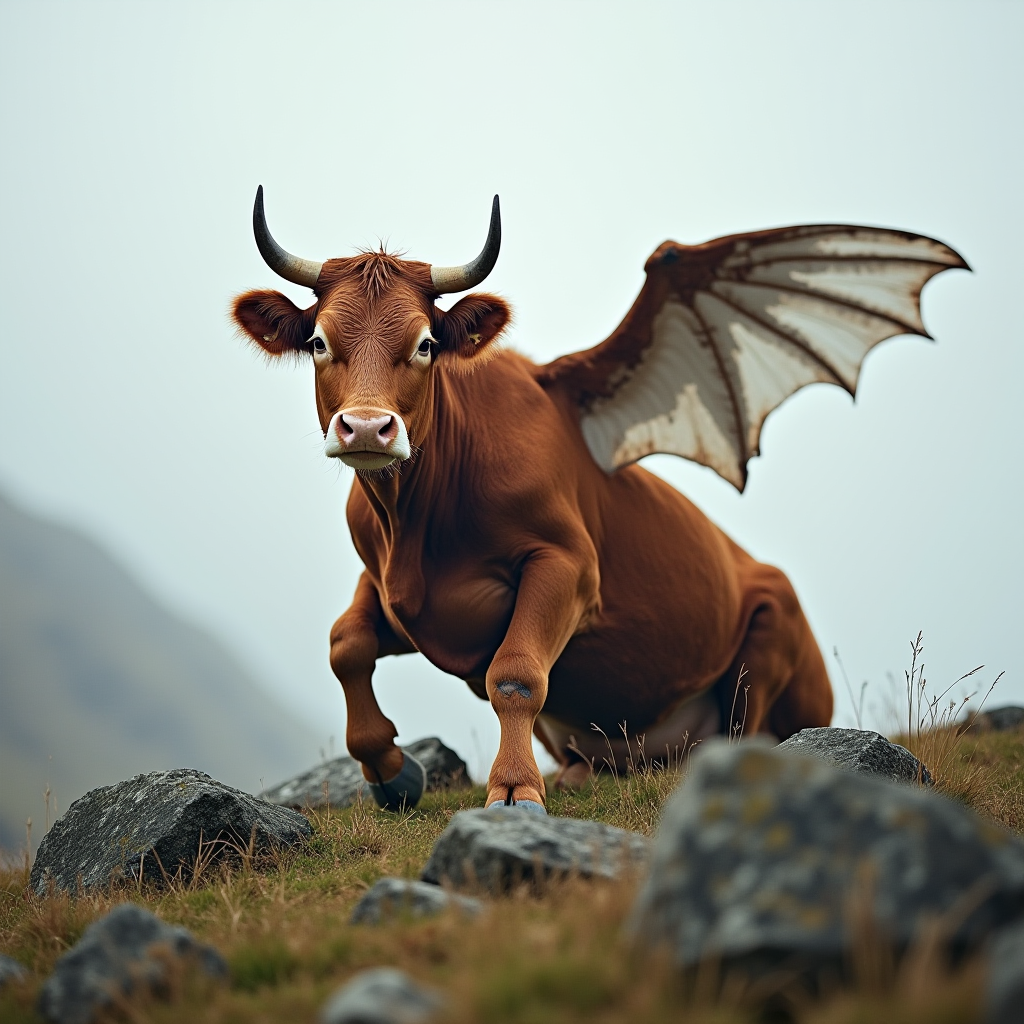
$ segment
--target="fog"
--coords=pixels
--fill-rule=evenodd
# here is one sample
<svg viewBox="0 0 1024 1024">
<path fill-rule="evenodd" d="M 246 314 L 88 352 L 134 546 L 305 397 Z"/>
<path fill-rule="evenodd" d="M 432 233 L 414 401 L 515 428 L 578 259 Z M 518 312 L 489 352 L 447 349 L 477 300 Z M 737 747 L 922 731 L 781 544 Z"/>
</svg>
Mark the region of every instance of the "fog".
<svg viewBox="0 0 1024 1024">
<path fill-rule="evenodd" d="M 287 249 L 318 261 L 382 239 L 414 258 L 445 264 L 468 261 L 483 243 L 491 194 L 501 194 L 504 247 L 487 287 L 510 299 L 517 316 L 508 343 L 540 361 L 597 343 L 614 328 L 641 287 L 644 259 L 666 237 L 693 243 L 726 233 L 800 222 L 860 222 L 920 231 L 953 244 L 975 271 L 945 273 L 924 290 L 924 319 L 936 342 L 907 337 L 886 342 L 867 357 L 856 402 L 836 387 L 808 387 L 770 417 L 743 496 L 708 470 L 668 456 L 645 459 L 758 557 L 783 567 L 795 584 L 837 684 L 836 724 L 853 724 L 855 714 L 832 652 L 838 647 L 854 690 L 865 680 L 868 721 L 884 725 L 889 673 L 901 680 L 914 635 L 925 632 L 927 676 L 942 686 L 983 662 L 983 681 L 1006 669 L 993 703 L 1024 702 L 1019 649 L 1024 508 L 1017 429 L 1024 361 L 1019 322 L 1024 8 L 1012 3 L 280 4 L 26 4 L 0 4 L 0 439 L 0 487 L 30 507 L 84 529 L 133 570 L 154 594 L 225 641 L 277 697 L 341 749 L 345 703 L 327 663 L 327 630 L 349 602 L 359 568 L 342 515 L 353 474 L 324 459 L 307 363 L 268 363 L 236 338 L 226 314 L 232 296 L 250 287 L 274 287 L 306 306 L 310 292 L 278 280 L 261 261 L 251 236 L 252 196 L 262 182 L 272 231 Z M 416 656 L 381 662 L 376 691 L 404 741 L 436 733 L 460 750 L 479 776 L 496 748 L 497 726 L 488 706 Z"/>
</svg>

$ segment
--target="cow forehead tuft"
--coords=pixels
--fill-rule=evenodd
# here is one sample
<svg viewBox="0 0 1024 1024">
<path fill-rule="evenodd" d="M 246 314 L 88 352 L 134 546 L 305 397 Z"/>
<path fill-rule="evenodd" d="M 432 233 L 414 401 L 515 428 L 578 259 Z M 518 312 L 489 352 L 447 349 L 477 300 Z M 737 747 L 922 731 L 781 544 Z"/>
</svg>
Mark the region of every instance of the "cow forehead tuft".
<svg viewBox="0 0 1024 1024">
<path fill-rule="evenodd" d="M 431 281 L 429 264 L 402 259 L 400 253 L 388 252 L 382 248 L 377 250 L 363 250 L 352 256 L 328 260 L 323 266 L 317 288 L 318 294 L 325 295 L 339 287 L 360 292 L 362 297 L 372 301 L 384 299 L 400 285 L 409 288 L 423 296 L 432 295 L 433 286 Z"/>
</svg>

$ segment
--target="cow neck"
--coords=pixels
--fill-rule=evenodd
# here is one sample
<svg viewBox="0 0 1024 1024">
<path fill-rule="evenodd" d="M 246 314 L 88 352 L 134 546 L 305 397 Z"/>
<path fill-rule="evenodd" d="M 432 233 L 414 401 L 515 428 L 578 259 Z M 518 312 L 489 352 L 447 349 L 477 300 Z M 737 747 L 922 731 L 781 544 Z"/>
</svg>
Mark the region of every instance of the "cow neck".
<svg viewBox="0 0 1024 1024">
<path fill-rule="evenodd" d="M 419 613 L 426 595 L 422 562 L 429 531 L 439 525 L 435 521 L 435 510 L 450 507 L 450 494 L 459 493 L 461 469 L 465 447 L 460 441 L 461 418 L 453 380 L 439 367 L 431 376 L 421 413 L 421 423 L 430 425 L 411 438 L 419 449 L 418 453 L 397 471 L 390 474 L 357 474 L 357 479 L 380 525 L 386 549 L 386 559 L 382 569 L 383 582 L 389 603 L 401 619 L 413 618 Z"/>
</svg>

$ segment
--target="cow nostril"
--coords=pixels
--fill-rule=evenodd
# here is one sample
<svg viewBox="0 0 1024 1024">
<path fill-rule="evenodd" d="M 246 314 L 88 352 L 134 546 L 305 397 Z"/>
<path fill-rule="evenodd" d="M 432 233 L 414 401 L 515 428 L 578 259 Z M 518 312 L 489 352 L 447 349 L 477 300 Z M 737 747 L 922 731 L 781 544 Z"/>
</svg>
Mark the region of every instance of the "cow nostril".
<svg viewBox="0 0 1024 1024">
<path fill-rule="evenodd" d="M 355 451 L 384 451 L 400 434 L 402 427 L 400 415 L 380 410 L 380 414 L 374 415 L 378 410 L 364 410 L 371 415 L 365 415 L 363 409 L 355 409 L 336 413 L 334 421 L 334 433 L 338 442 L 345 448 Z"/>
</svg>

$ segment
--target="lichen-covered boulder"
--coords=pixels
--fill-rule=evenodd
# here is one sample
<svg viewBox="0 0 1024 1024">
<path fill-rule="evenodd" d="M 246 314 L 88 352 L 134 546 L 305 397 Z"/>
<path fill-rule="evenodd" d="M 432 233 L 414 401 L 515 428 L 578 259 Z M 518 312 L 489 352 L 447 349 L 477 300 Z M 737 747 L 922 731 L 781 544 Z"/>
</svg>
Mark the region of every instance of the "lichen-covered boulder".
<svg viewBox="0 0 1024 1024">
<path fill-rule="evenodd" d="M 322 1024 L 422 1024 L 436 1014 L 444 1004 L 439 994 L 419 984 L 399 969 L 386 967 L 361 971 L 330 998 L 321 1011 L 320 1018 Z"/>
<path fill-rule="evenodd" d="M 522 881 L 574 874 L 584 877 L 617 877 L 622 871 L 645 863 L 648 855 L 648 839 L 638 834 L 594 821 L 536 815 L 515 807 L 498 806 L 457 812 L 438 840 L 422 873 L 423 880 L 436 885 L 446 881 L 457 887 L 479 887 L 496 892 Z"/>
<path fill-rule="evenodd" d="M 342 756 L 328 761 L 264 791 L 260 796 L 269 802 L 299 809 L 349 806 L 361 797 L 368 801 L 372 801 L 359 762 L 349 756 Z M 467 765 L 458 754 L 435 737 L 429 737 L 401 747 L 424 766 L 426 773 L 426 790 L 430 791 L 468 787 L 470 783 Z"/>
<path fill-rule="evenodd" d="M 840 769 L 875 775 L 899 782 L 933 785 L 930 771 L 906 748 L 892 742 L 877 732 L 867 730 L 824 727 L 803 729 L 778 745 L 780 749 L 822 758 Z"/>
<path fill-rule="evenodd" d="M 638 896 L 629 925 L 635 936 L 668 943 L 681 965 L 693 965 L 708 958 L 760 972 L 780 965 L 813 971 L 824 965 L 839 971 L 848 961 L 852 914 L 863 914 L 900 950 L 918 935 L 924 921 L 959 910 L 949 949 L 954 956 L 979 948 L 995 929 L 1024 917 L 1024 841 L 959 805 L 928 790 L 837 769 L 822 759 L 800 756 L 756 739 L 733 745 L 723 741 L 706 741 L 694 757 L 690 773 L 666 806 L 653 849 L 649 875 Z"/>
<path fill-rule="evenodd" d="M 122 903 L 89 926 L 77 944 L 56 962 L 53 973 L 42 986 L 38 1003 L 40 1014 L 55 1024 L 87 1024 L 122 998 L 129 998 L 142 987 L 159 997 L 167 985 L 169 970 L 196 969 L 212 978 L 224 978 L 227 973 L 227 966 L 215 949 L 198 943 L 187 929 L 167 925 L 145 909 L 130 903 Z"/>
<path fill-rule="evenodd" d="M 51 884 L 66 891 L 105 885 L 114 877 L 143 878 L 160 881 L 181 871 L 188 878 L 202 850 L 212 861 L 251 847 L 255 853 L 296 843 L 311 835 L 311 826 L 303 816 L 287 808 L 275 806 L 188 768 L 140 775 L 120 783 L 90 791 L 71 805 L 43 837 L 31 872 L 30 885 L 42 896 Z"/>
<path fill-rule="evenodd" d="M 418 918 L 435 916 L 453 907 L 466 915 L 474 916 L 480 912 L 483 905 L 479 900 L 449 892 L 437 885 L 409 879 L 386 877 L 378 880 L 362 897 L 351 914 L 350 924 L 378 924 L 390 916 L 403 913 Z"/>
</svg>

